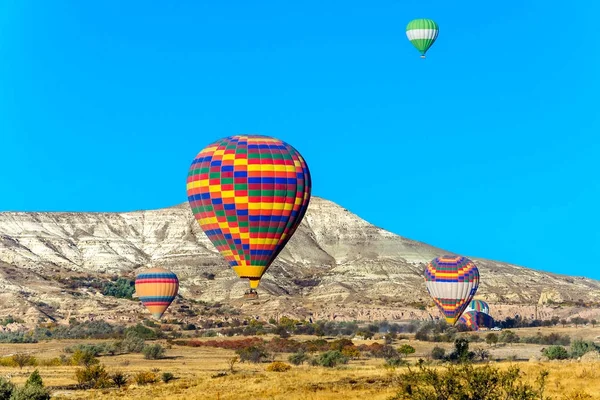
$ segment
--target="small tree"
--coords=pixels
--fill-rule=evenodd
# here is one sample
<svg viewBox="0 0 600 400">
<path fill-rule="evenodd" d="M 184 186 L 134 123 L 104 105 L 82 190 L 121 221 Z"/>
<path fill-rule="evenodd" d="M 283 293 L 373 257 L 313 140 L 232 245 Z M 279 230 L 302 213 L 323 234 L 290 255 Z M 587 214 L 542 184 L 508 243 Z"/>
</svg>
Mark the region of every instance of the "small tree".
<svg viewBox="0 0 600 400">
<path fill-rule="evenodd" d="M 317 364 L 321 366 L 326 367 L 332 368 L 339 364 L 345 364 L 348 362 L 348 358 L 343 355 L 340 351 L 336 350 L 332 351 L 329 351 L 321 354 L 317 359 Z"/>
<path fill-rule="evenodd" d="M 120 371 L 116 371 L 118 372 L 113 373 L 110 378 L 114 384 L 118 388 L 120 388 L 127 385 L 128 381 L 128 376 L 122 372 Z"/>
<path fill-rule="evenodd" d="M 400 355 L 400 356 L 405 358 L 406 357 L 411 354 L 414 354 L 416 350 L 415 349 L 415 348 L 407 344 L 404 344 L 398 348 L 398 352 Z"/>
<path fill-rule="evenodd" d="M 167 383 L 174 379 L 175 378 L 173 374 L 169 372 L 164 372 L 161 376 L 161 380 L 165 383 Z"/>
<path fill-rule="evenodd" d="M 431 354 L 431 358 L 435 360 L 440 360 L 444 358 L 445 356 L 445 349 L 438 346 L 436 346 L 432 349 Z"/>
<path fill-rule="evenodd" d="M 12 359 L 15 365 L 16 365 L 21 369 L 25 366 L 31 366 L 35 365 L 36 361 L 36 359 L 32 356 L 28 354 L 22 353 L 17 353 L 12 356 Z"/>
<path fill-rule="evenodd" d="M 289 359 L 289 362 L 295 365 L 300 365 L 307 361 L 309 357 L 308 356 L 305 352 L 304 350 L 300 350 L 300 351 L 289 356 L 288 361 Z"/>
<path fill-rule="evenodd" d="M 478 348 L 474 350 L 475 355 L 483 361 L 490 358 L 490 352 L 483 348 Z"/>
<path fill-rule="evenodd" d="M 229 369 L 231 373 L 234 373 L 234 365 L 240 361 L 239 357 L 237 356 L 233 357 L 228 360 Z"/>
<path fill-rule="evenodd" d="M 491 346 L 495 346 L 498 342 L 498 335 L 494 333 L 488 333 L 485 338 L 487 344 Z"/>
<path fill-rule="evenodd" d="M 567 324 L 567 320 L 565 319 L 561 319 L 560 322 L 563 328 L 565 328 L 566 324 Z"/>
<path fill-rule="evenodd" d="M 143 350 L 144 358 L 153 360 L 162 359 L 164 356 L 165 351 L 164 347 L 159 344 L 151 344 L 153 345 L 149 345 L 145 346 Z"/>
<path fill-rule="evenodd" d="M 552 360 L 559 359 L 557 360 L 565 359 L 569 358 L 569 354 L 567 350 L 562 346 L 558 346 L 554 345 L 555 346 L 549 346 L 549 347 L 542 350 L 542 352 L 548 359 Z"/>
<path fill-rule="evenodd" d="M 10 399 L 11 395 L 13 392 L 15 388 L 14 384 L 8 380 L 3 377 L 0 377 L 0 399 L 6 400 Z"/>
</svg>

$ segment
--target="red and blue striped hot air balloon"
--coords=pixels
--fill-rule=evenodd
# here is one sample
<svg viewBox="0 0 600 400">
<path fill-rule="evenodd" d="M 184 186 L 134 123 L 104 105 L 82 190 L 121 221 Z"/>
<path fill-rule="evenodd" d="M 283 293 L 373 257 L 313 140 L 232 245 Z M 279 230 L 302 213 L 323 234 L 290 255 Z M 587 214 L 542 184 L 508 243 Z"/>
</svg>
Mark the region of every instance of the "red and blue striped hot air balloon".
<svg viewBox="0 0 600 400">
<path fill-rule="evenodd" d="M 310 200 L 311 180 L 308 166 L 299 152 L 290 145 L 276 138 L 259 135 L 236 135 L 221 139 L 207 146 L 196 156 L 189 170 L 187 181 L 187 194 L 192 211 L 204 232 L 240 278 L 249 279 L 250 295 L 254 296 L 262 276 L 291 238 L 305 214 Z"/>
<path fill-rule="evenodd" d="M 425 272 L 425 280 L 427 289 L 435 303 L 442 312 L 447 322 L 453 325 L 457 320 L 471 301 L 477 290 L 479 283 L 479 273 L 478 269 L 474 263 L 466 257 L 445 255 L 434 259 L 427 266 Z"/>
<path fill-rule="evenodd" d="M 465 311 L 461 316 L 458 321 L 458 323 L 462 323 L 472 330 L 477 331 L 483 327 L 489 328 L 493 327 L 494 323 L 493 319 L 490 315 L 476 311 L 472 310 L 470 311 Z"/>
<path fill-rule="evenodd" d="M 156 320 L 160 319 L 169 306 L 175 298 L 178 292 L 179 282 L 176 274 L 168 270 L 161 268 L 152 268 L 144 271 L 137 275 L 135 282 L 136 295 Z"/>
</svg>

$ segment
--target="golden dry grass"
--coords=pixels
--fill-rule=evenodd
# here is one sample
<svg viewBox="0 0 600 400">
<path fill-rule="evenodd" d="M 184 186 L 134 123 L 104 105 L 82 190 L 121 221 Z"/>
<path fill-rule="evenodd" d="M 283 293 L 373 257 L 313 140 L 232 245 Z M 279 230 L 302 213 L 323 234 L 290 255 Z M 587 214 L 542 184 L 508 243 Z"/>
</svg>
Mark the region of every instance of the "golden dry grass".
<svg viewBox="0 0 600 400">
<path fill-rule="evenodd" d="M 234 351 L 212 348 L 195 348 L 174 346 L 166 352 L 169 359 L 157 360 L 145 360 L 141 354 L 123 355 L 99 358 L 110 373 L 119 370 L 131 375 L 156 368 L 163 372 L 172 372 L 178 379 L 171 382 L 138 387 L 134 383 L 125 389 L 90 390 L 86 391 L 54 390 L 54 396 L 59 399 L 166 399 L 170 400 L 213 399 L 317 400 L 356 399 L 382 400 L 390 397 L 397 392 L 390 384 L 391 371 L 383 367 L 383 359 L 368 359 L 354 360 L 339 369 L 303 366 L 295 367 L 286 372 L 266 372 L 267 364 L 235 364 L 235 374 L 229 373 L 225 376 L 215 377 L 218 373 L 228 371 L 228 360 L 235 355 Z M 543 368 L 550 371 L 546 393 L 556 399 L 600 399 L 600 363 L 568 361 L 556 362 L 524 362 L 517 364 L 532 382 Z M 65 347 L 78 343 L 100 342 L 85 340 L 65 340 L 30 344 L 0 344 L 0 357 L 20 352 L 30 353 L 40 359 L 48 359 L 59 356 Z M 67 366 L 47 367 L 42 366 L 38 368 L 47 386 L 62 386 L 76 383 L 75 374 L 76 367 Z M 511 352 L 522 358 L 529 353 L 538 355 L 541 346 L 522 344 L 491 350 L 496 354 Z M 19 384 L 23 383 L 34 368 L 0 367 L 0 375 L 9 376 L 12 381 Z M 428 353 L 435 344 L 410 340 L 410 344 L 417 349 L 413 360 Z M 578 337 L 587 337 L 595 336 L 597 332 L 583 332 L 580 328 Z M 508 368 L 510 362 L 493 363 L 500 368 Z M 287 354 L 279 354 L 276 360 L 287 361 Z M 475 347 L 489 347 L 484 343 L 471 345 Z M 576 392 L 580 396 L 584 393 L 592 397 L 575 397 Z M 437 344 L 450 349 L 451 344 Z M 568 330 L 557 329 L 563 334 Z M 358 345 L 364 341 L 355 341 Z M 402 371 L 401 367 L 395 373 Z"/>
</svg>

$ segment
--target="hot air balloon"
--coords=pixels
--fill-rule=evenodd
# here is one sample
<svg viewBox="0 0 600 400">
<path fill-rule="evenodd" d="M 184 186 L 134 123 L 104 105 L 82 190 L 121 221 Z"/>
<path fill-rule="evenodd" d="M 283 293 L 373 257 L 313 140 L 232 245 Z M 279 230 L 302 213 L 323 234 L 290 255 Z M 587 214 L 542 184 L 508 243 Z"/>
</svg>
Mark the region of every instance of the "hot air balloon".
<svg viewBox="0 0 600 400">
<path fill-rule="evenodd" d="M 311 188 L 311 178 L 307 164 L 299 152 L 290 145 L 276 138 L 259 135 L 233 135 L 219 140 L 209 145 L 198 154 L 190 167 L 187 182 L 187 194 L 192 211 L 204 232 L 240 278 L 249 279 L 250 289 L 244 297 L 257 298 L 256 290 L 263 275 L 293 235 L 305 214 L 310 200 Z"/>
<path fill-rule="evenodd" d="M 411 21 L 410 21 L 406 28 L 406 34 L 409 40 L 413 45 L 421 54 L 421 58 L 425 58 L 425 54 L 436 40 L 439 32 L 439 28 L 436 22 L 430 19 L 416 19 Z"/>
<path fill-rule="evenodd" d="M 477 331 L 483 327 L 490 328 L 493 326 L 494 322 L 493 318 L 487 314 L 480 312 L 471 310 L 473 311 L 465 311 L 459 319 L 457 323 L 462 323 L 472 330 Z"/>
<path fill-rule="evenodd" d="M 465 312 L 471 311 L 475 311 L 479 312 L 490 315 L 490 310 L 489 306 L 485 301 L 481 300 L 472 300 L 469 305 L 465 310 Z"/>
<path fill-rule="evenodd" d="M 144 271 L 137 275 L 135 282 L 136 295 L 156 320 L 160 319 L 178 293 L 179 283 L 177 275 L 170 271 L 162 268 L 152 268 Z"/>
<path fill-rule="evenodd" d="M 468 305 L 475 294 L 479 284 L 479 272 L 475 264 L 466 257 L 445 255 L 434 259 L 427 266 L 425 272 L 425 280 L 427 289 L 435 303 L 445 316 L 446 321 L 450 324 L 454 324 Z"/>
</svg>

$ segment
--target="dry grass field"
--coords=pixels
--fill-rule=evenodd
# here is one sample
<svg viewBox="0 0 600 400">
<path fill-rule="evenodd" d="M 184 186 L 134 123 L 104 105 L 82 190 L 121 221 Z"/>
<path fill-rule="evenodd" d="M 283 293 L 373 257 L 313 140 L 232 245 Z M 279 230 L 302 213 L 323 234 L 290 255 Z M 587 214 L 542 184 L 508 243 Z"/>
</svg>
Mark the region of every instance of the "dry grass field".
<svg viewBox="0 0 600 400">
<path fill-rule="evenodd" d="M 361 399 L 378 400 L 388 399 L 396 393 L 393 377 L 406 367 L 401 367 L 393 370 L 383 367 L 383 359 L 358 359 L 338 368 L 315 367 L 306 365 L 296 366 L 285 372 L 270 372 L 266 370 L 267 364 L 235 363 L 233 374 L 229 370 L 228 361 L 235 356 L 234 351 L 208 347 L 191 347 L 173 346 L 167 350 L 166 359 L 156 360 L 147 360 L 140 354 L 99 357 L 109 372 L 122 371 L 131 376 L 140 371 L 171 372 L 177 378 L 169 383 L 161 382 L 144 386 L 130 384 L 128 388 L 120 389 L 69 390 L 63 389 L 53 389 L 53 399 L 186 399 L 225 399 L 306 400 Z M 502 369 L 516 363 L 532 383 L 542 368 L 550 371 L 546 394 L 556 399 L 600 399 L 600 362 L 570 361 L 544 362 L 531 361 L 513 362 L 491 362 Z M 31 344 L 0 344 L 0 356 L 4 357 L 17 353 L 29 353 L 40 360 L 60 357 L 65 347 L 80 343 L 97 343 L 101 341 L 79 340 L 63 340 Z M 493 360 L 511 355 L 520 361 L 540 355 L 541 345 L 517 344 L 493 348 L 484 343 L 476 343 L 471 348 L 484 347 L 491 350 Z M 55 387 L 76 384 L 75 372 L 78 367 L 70 366 L 39 366 L 38 369 L 46 386 Z M 555 331 L 575 338 L 594 339 L 600 335 L 600 329 L 587 328 L 545 328 L 541 331 L 545 334 Z M 15 383 L 22 384 L 35 367 L 0 367 L 0 375 L 7 376 Z M 402 340 L 395 342 L 395 347 L 408 342 L 417 350 L 408 360 L 414 361 L 429 354 L 435 343 Z M 538 329 L 515 329 L 520 336 L 535 335 Z M 276 359 L 287 362 L 288 354 L 278 354 Z M 355 341 L 355 344 L 370 343 L 374 341 Z M 442 347 L 451 348 L 452 344 L 444 343 Z"/>
</svg>

